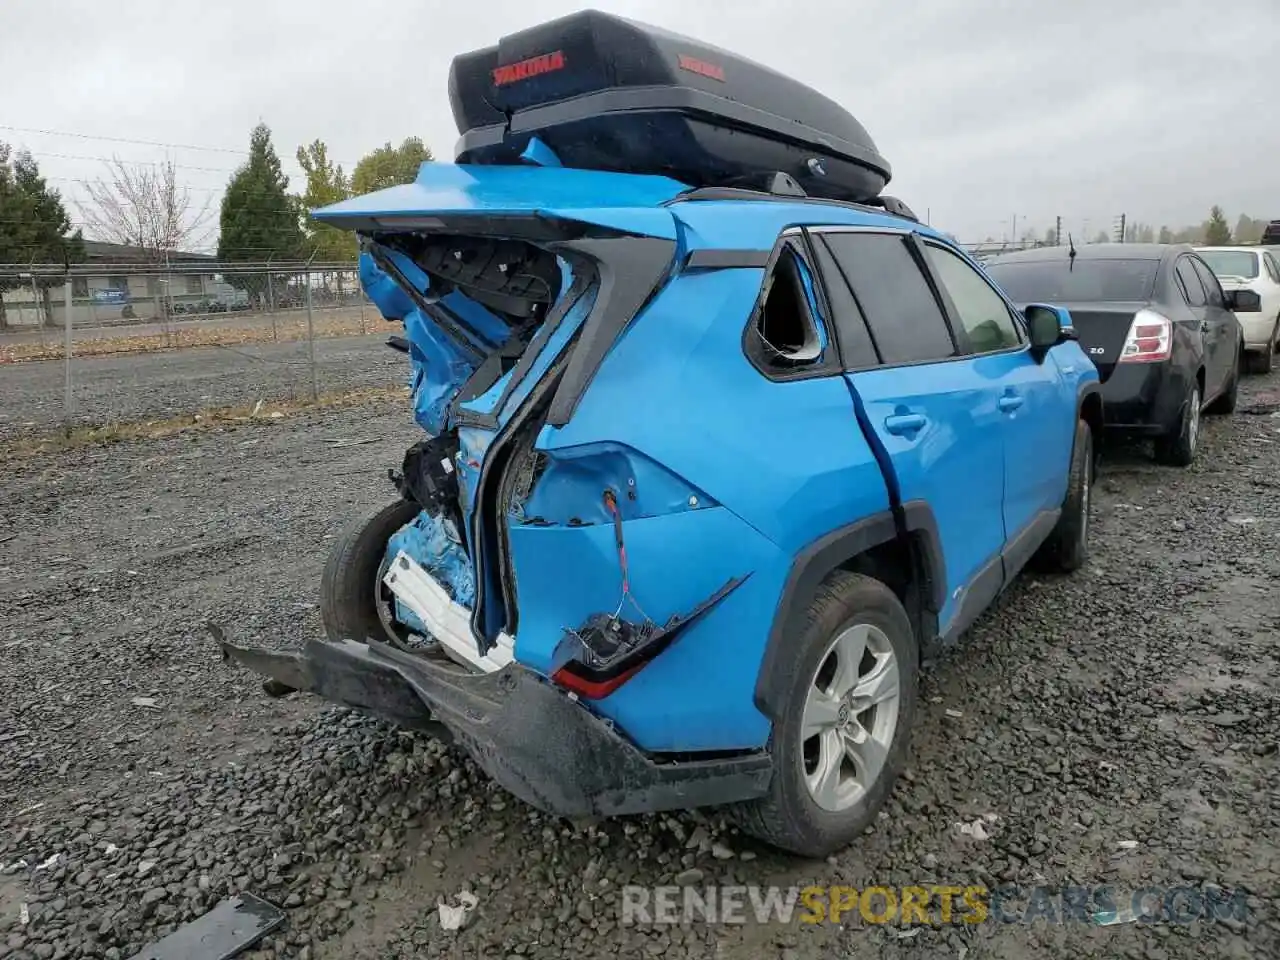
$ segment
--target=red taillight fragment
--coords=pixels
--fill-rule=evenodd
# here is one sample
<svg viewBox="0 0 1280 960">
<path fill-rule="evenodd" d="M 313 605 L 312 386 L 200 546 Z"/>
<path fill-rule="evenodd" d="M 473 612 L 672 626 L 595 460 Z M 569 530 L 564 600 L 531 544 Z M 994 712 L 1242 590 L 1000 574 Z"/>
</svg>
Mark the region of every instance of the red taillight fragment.
<svg viewBox="0 0 1280 960">
<path fill-rule="evenodd" d="M 631 678 L 645 665 L 645 661 L 634 665 L 614 676 L 604 679 L 592 679 L 579 675 L 566 666 L 556 671 L 552 676 L 552 680 L 558 685 L 586 699 L 595 700 L 603 699 L 615 691 Z"/>
</svg>

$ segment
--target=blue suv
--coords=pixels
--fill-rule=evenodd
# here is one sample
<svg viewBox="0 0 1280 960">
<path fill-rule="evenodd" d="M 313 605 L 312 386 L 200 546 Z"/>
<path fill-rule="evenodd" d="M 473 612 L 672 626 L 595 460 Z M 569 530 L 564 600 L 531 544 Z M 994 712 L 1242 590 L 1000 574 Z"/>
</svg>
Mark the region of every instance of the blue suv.
<svg viewBox="0 0 1280 960">
<path fill-rule="evenodd" d="M 512 163 L 483 153 L 512 139 L 510 115 L 503 136 L 464 138 L 462 165 L 424 163 L 416 182 L 339 203 L 315 216 L 360 234 L 362 283 L 386 318 L 404 323 L 416 419 L 426 433 L 392 474 L 398 497 L 344 535 L 325 569 L 321 594 L 326 637 L 293 654 L 223 644 L 224 653 L 270 677 L 269 692 L 307 691 L 451 738 L 510 793 L 557 815 L 605 815 L 727 804 L 746 830 L 786 850 L 819 857 L 852 841 L 873 819 L 906 759 L 921 660 L 958 637 L 1034 556 L 1048 569 L 1075 570 L 1086 558 L 1094 438 L 1102 423 L 1098 377 L 1061 310 L 1037 304 L 1019 312 L 963 251 L 888 197 L 812 197 L 813 180 L 844 169 L 828 154 L 746 186 L 700 178 L 691 159 L 673 176 L 561 165 L 580 137 L 524 136 Z M 558 22 L 556 42 L 487 53 L 486 83 L 533 81 L 585 60 Z M 720 51 L 618 20 L 708 84 L 746 68 Z M 859 176 L 888 166 L 864 148 Z"/>
</svg>

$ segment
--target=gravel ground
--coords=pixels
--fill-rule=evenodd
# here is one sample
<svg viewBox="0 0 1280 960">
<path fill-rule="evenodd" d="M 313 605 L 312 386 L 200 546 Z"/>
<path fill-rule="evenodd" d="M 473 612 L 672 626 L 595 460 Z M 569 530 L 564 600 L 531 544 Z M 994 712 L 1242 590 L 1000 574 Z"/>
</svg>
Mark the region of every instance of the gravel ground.
<svg viewBox="0 0 1280 960">
<path fill-rule="evenodd" d="M 952 654 L 926 674 L 912 764 L 873 833 L 824 864 L 782 857 L 697 814 L 573 825 L 539 815 L 497 790 L 464 758 L 434 742 L 305 698 L 267 699 L 253 675 L 220 661 L 199 624 L 213 618 L 238 638 L 295 644 L 318 629 L 315 591 L 325 551 L 344 518 L 389 496 L 384 474 L 413 435 L 405 408 L 386 403 L 6 464 L 0 558 L 0 864 L 0 958 L 124 957 L 235 891 L 252 890 L 287 908 L 288 925 L 253 956 L 306 958 L 511 957 L 923 958 L 1195 958 L 1280 956 L 1280 668 L 1278 661 L 1280 554 L 1280 375 L 1247 380 L 1237 416 L 1207 421 L 1202 458 L 1188 471 L 1154 467 L 1136 451 L 1112 450 L 1097 487 L 1093 559 L 1072 578 L 1023 578 Z M 1049 884 L 1188 887 L 1245 896 L 1248 916 L 1183 925 L 986 924 L 909 930 L 861 925 L 626 926 L 619 922 L 619 886 L 667 884 Z M 467 889 L 479 904 L 461 933 L 442 930 L 436 902 Z M 982 818 L 986 835 L 964 836 L 956 825 Z M 380 437 L 376 443 L 332 448 L 324 440 Z"/>
<path fill-rule="evenodd" d="M 310 396 L 311 377 L 307 342 L 293 342 L 193 348 L 142 354 L 74 358 L 73 363 L 73 423 L 95 427 L 113 422 L 170 417 L 212 407 L 252 404 L 258 399 L 287 400 Z M 6 399 L 0 411 L 0 440 L 56 429 L 63 421 L 65 366 L 58 360 L 0 365 L 0 392 Z M 325 393 L 405 383 L 407 368 L 403 356 L 385 345 L 391 326 L 385 324 L 378 334 L 315 340 L 318 389 Z"/>
</svg>

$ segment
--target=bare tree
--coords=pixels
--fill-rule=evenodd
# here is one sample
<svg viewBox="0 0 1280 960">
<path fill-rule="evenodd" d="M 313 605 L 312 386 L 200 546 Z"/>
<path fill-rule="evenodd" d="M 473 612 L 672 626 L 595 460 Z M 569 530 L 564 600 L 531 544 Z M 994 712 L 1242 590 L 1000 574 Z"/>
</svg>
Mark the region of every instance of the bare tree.
<svg viewBox="0 0 1280 960">
<path fill-rule="evenodd" d="M 172 161 L 152 165 L 127 163 L 117 157 L 107 163 L 108 176 L 84 183 L 91 202 L 78 204 L 88 233 L 96 239 L 132 246 L 145 251 L 149 260 L 162 263 L 170 253 L 206 241 L 209 237 L 209 200 L 200 208 L 193 208 L 189 189 L 177 182 L 176 167 Z"/>
</svg>

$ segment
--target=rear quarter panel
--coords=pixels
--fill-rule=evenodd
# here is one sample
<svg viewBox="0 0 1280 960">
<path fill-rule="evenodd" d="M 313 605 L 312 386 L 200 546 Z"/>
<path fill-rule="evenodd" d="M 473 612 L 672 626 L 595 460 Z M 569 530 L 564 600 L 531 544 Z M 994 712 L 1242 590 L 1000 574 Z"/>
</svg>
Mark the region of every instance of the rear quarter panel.
<svg viewBox="0 0 1280 960">
<path fill-rule="evenodd" d="M 630 518 L 623 524 L 634 600 L 656 624 L 687 611 L 735 575 L 749 578 L 634 678 L 594 706 L 648 751 L 690 751 L 760 747 L 768 740 L 769 723 L 754 704 L 754 688 L 773 616 L 791 561 L 803 546 L 836 528 L 888 508 L 888 496 L 880 470 L 859 429 L 843 376 L 775 383 L 761 375 L 744 356 L 741 340 L 765 275 L 758 267 L 682 273 L 637 319 L 605 359 L 571 421 L 563 429 L 544 427 L 536 446 L 553 454 L 600 442 L 622 445 L 659 464 L 702 494 L 697 508 L 671 509 L 664 516 Z M 611 611 L 621 602 L 621 580 L 611 528 L 605 525 L 512 527 L 510 533 L 522 611 L 515 652 L 521 661 L 545 671 L 566 626 L 577 626 L 590 612 Z M 594 503 L 601 491 L 583 488 L 583 498 Z"/>
</svg>

